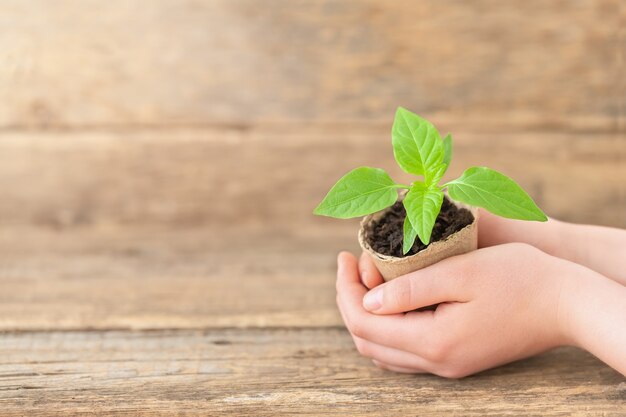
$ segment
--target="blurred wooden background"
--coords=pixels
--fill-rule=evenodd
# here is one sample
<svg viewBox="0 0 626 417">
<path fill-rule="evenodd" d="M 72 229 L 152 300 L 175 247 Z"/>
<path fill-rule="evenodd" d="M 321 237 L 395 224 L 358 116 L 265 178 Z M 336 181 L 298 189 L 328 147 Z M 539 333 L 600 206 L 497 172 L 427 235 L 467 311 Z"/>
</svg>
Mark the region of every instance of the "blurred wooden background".
<svg viewBox="0 0 626 417">
<path fill-rule="evenodd" d="M 626 401 L 623 378 L 584 353 L 567 349 L 461 381 L 395 376 L 374 368 L 353 350 L 334 305 L 334 255 L 340 249 L 356 250 L 356 221 L 337 221 L 311 216 L 311 211 L 338 177 L 358 165 L 380 166 L 402 180 L 391 153 L 390 128 L 395 108 L 400 104 L 432 120 L 442 132 L 453 132 L 456 146 L 449 178 L 471 165 L 487 165 L 509 174 L 525 186 L 549 215 L 571 221 L 626 227 L 626 8 L 621 0 L 537 1 L 277 1 L 227 0 L 81 1 L 4 0 L 0 5 L 0 332 L 0 408 L 6 413 L 65 411 L 156 412 L 200 410 L 257 414 L 270 405 L 274 414 L 309 413 L 331 404 L 342 415 L 403 410 L 483 415 L 504 410 L 532 411 L 544 415 L 589 410 L 618 415 Z"/>
</svg>

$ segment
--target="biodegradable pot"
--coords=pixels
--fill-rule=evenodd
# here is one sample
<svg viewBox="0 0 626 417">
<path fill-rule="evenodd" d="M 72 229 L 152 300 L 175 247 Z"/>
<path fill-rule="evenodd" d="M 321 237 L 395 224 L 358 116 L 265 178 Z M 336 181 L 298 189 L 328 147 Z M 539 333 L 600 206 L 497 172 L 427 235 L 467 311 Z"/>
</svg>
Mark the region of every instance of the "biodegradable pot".
<svg viewBox="0 0 626 417">
<path fill-rule="evenodd" d="M 459 255 L 477 249 L 478 228 L 477 230 L 478 213 L 477 209 L 450 199 L 448 200 L 457 207 L 469 209 L 474 218 L 472 223 L 441 241 L 432 242 L 427 248 L 413 255 L 405 257 L 399 257 L 384 255 L 373 250 L 368 243 L 367 235 L 370 223 L 384 216 L 388 209 L 367 216 L 362 220 L 358 236 L 359 243 L 363 250 L 369 254 L 386 282 L 397 277 L 426 267 L 449 257 Z"/>
</svg>

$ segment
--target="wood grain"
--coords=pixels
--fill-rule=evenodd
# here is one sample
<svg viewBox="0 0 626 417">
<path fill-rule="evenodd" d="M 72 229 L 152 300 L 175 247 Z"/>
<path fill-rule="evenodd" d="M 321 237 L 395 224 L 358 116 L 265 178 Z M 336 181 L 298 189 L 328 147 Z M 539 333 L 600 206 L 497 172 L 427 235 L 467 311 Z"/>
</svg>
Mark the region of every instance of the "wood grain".
<svg viewBox="0 0 626 417">
<path fill-rule="evenodd" d="M 272 1 L 236 0 L 152 1 L 150 7 L 129 0 L 87 1 L 4 0 L 0 6 L 0 126 L 81 126 L 203 124 L 253 124 L 260 121 L 287 121 L 388 120 L 399 103 L 428 116 L 444 114 L 462 122 L 504 126 L 541 126 L 609 130 L 624 126 L 624 99 L 623 34 L 619 31 L 626 13 L 619 0 L 493 2 L 489 0 L 440 2 L 435 0 L 380 2 L 374 0 Z"/>
<path fill-rule="evenodd" d="M 147 329 L 284 326 L 288 327 L 337 326 L 342 323 L 335 306 L 335 256 L 340 249 L 357 249 L 355 230 L 342 229 L 345 233 L 319 237 L 301 238 L 257 232 L 232 234 L 219 233 L 207 227 L 178 232 L 160 229 L 115 229 L 62 232 L 20 229 L 11 232 L 5 228 L 0 238 L 0 330 Z"/>
<path fill-rule="evenodd" d="M 340 326 L 334 303 L 334 256 L 340 249 L 358 250 L 356 239 L 357 221 L 340 221 L 312 216 L 311 211 L 333 181 L 356 165 L 384 166 L 398 179 L 404 178 L 392 159 L 386 125 L 353 126 L 312 125 L 307 129 L 285 126 L 269 126 L 252 129 L 187 129 L 27 132 L 5 131 L 0 142 L 0 186 L 4 191 L 0 206 L 0 282 L 0 328 L 15 330 L 52 329 L 139 329 L 283 326 Z M 459 175 L 463 166 L 488 165 L 510 174 L 525 186 L 550 215 L 573 221 L 626 226 L 623 186 L 625 149 L 618 135 L 541 132 L 497 134 L 460 131 L 455 137 L 456 149 L 449 177 Z M 282 293 L 281 302 L 276 303 L 276 289 Z"/>
<path fill-rule="evenodd" d="M 395 179 L 411 181 L 395 164 L 390 143 L 390 123 L 361 125 L 341 124 L 335 125 L 269 126 L 246 129 L 181 129 L 26 132 L 6 131 L 0 135 L 0 186 L 4 198 L 0 200 L 0 225 L 19 224 L 56 228 L 122 225 L 168 225 L 178 227 L 262 228 L 287 234 L 330 233 L 334 227 L 344 227 L 342 222 L 314 217 L 311 212 L 334 182 L 349 170 L 362 165 L 386 168 Z M 511 176 L 527 189 L 549 215 L 565 220 L 626 227 L 625 196 L 623 182 L 626 175 L 626 137 L 620 134 L 602 134 L 535 131 L 521 133 L 469 131 L 458 125 L 435 121 L 443 132 L 454 132 L 455 154 L 447 179 L 460 175 L 463 169 L 475 165 L 490 166 Z"/>
<path fill-rule="evenodd" d="M 486 165 L 505 172 L 522 184 L 549 215 L 569 221 L 626 227 L 626 87 L 623 52 L 626 9 L 619 0 L 493 2 L 487 1 L 266 0 L 153 0 L 149 5 L 129 0 L 4 0 L 0 5 L 0 347 L 0 415 L 331 415 L 458 415 L 623 416 L 626 409 L 625 378 L 584 352 L 567 347 L 461 380 L 393 374 L 379 370 L 356 352 L 335 307 L 335 255 L 341 248 L 356 251 L 356 222 L 317 218 L 310 213 L 334 181 L 356 165 L 380 166 L 398 180 L 407 179 L 392 160 L 389 132 L 394 108 L 401 104 L 430 118 L 444 132 L 453 132 L 455 143 L 450 179 L 471 165 Z"/>
<path fill-rule="evenodd" d="M 327 328 L 323 329 L 293 329 L 127 332 L 68 332 L 3 334 L 0 349 L 0 405 L 3 415 L 48 415 L 53 412 L 85 415 L 95 413 L 158 415 L 165 413 L 254 416 L 261 415 L 387 415 L 394 413 L 477 416 L 489 415 L 594 416 L 621 416 L 626 406 L 626 384 L 623 377 L 586 353 L 573 349 L 561 349 L 461 380 L 448 380 L 437 377 L 400 375 L 380 370 L 355 352 L 350 336 L 342 329 Z"/>
</svg>

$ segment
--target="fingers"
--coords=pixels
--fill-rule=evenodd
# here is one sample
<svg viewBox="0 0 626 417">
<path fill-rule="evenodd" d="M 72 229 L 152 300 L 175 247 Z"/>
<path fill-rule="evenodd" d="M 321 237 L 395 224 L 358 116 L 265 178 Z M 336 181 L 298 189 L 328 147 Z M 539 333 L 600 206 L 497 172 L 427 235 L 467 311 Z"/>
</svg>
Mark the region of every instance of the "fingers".
<svg viewBox="0 0 626 417">
<path fill-rule="evenodd" d="M 375 361 L 389 366 L 400 367 L 422 371 L 426 368 L 430 368 L 430 363 L 426 360 L 412 353 L 377 344 L 356 336 L 350 333 L 357 350 L 362 356 L 373 359 Z M 340 311 L 345 323 L 346 320 L 344 314 Z"/>
<path fill-rule="evenodd" d="M 373 262 L 370 256 L 365 252 L 363 252 L 359 260 L 359 270 L 362 283 L 369 289 L 371 289 L 383 283 L 384 279 Z"/>
<path fill-rule="evenodd" d="M 374 343 L 356 336 L 350 333 L 358 352 L 365 357 L 371 358 L 376 366 L 385 369 L 397 372 L 410 373 L 427 373 L 426 369 L 430 369 L 431 365 L 428 361 L 414 354 Z M 345 320 L 344 313 L 340 311 L 343 319 Z"/>
<path fill-rule="evenodd" d="M 423 370 L 431 368 L 432 365 L 426 360 L 412 353 L 385 346 L 374 343 L 356 336 L 352 335 L 356 347 L 361 355 L 392 366 Z"/>
<path fill-rule="evenodd" d="M 463 265 L 469 254 L 447 259 L 424 269 L 399 277 L 376 287 L 367 293 L 363 300 L 363 306 L 366 310 L 380 314 L 395 314 L 414 310 L 420 308 L 444 302 L 462 302 L 469 301 L 469 296 L 464 285 L 469 271 Z"/>
<path fill-rule="evenodd" d="M 426 371 L 416 368 L 402 367 L 388 364 L 375 360 L 371 361 L 379 368 L 398 373 L 417 374 L 426 373 Z"/>
<path fill-rule="evenodd" d="M 405 335 L 410 334 L 414 339 L 426 338 L 433 324 L 433 316 L 432 311 L 409 315 L 400 314 L 394 315 L 380 315 L 367 312 L 363 307 L 363 298 L 368 289 L 361 283 L 358 271 L 356 258 L 351 253 L 341 252 L 338 257 L 337 302 L 347 327 L 353 335 L 384 346 L 390 346 L 402 350 L 408 350 L 412 343 Z M 412 349 L 416 354 L 420 354 L 416 349 Z"/>
</svg>

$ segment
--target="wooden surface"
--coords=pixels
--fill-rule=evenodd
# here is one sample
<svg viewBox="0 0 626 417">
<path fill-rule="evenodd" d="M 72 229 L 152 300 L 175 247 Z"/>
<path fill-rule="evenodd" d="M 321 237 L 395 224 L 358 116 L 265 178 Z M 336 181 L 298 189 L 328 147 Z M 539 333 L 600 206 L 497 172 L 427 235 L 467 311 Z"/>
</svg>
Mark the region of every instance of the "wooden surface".
<svg viewBox="0 0 626 417">
<path fill-rule="evenodd" d="M 148 6 L 133 1 L 8 0 L 0 3 L 0 398 L 0 415 L 102 414 L 153 415 L 165 414 L 242 415 L 582 415 L 622 416 L 626 414 L 626 379 L 588 354 L 568 347 L 460 380 L 382 372 L 356 352 L 334 305 L 335 254 L 342 249 L 357 251 L 356 222 L 313 217 L 311 210 L 339 175 L 358 165 L 382 166 L 398 181 L 407 177 L 394 165 L 389 134 L 394 107 L 401 104 L 430 118 L 444 132 L 454 132 L 455 152 L 449 178 L 471 165 L 487 165 L 517 178 L 549 215 L 569 221 L 626 227 L 626 84 L 623 58 L 625 9 L 620 1 L 437 2 L 305 1 L 156 0 Z"/>
<path fill-rule="evenodd" d="M 626 384 L 623 378 L 587 354 L 571 349 L 563 349 L 461 380 L 448 380 L 433 376 L 395 375 L 372 366 L 369 361 L 354 354 L 351 338 L 340 328 L 324 327 L 311 329 L 259 329 L 251 330 L 223 329 L 219 330 L 128 332 L 38 332 L 5 335 L 3 339 L 3 363 L 0 367 L 2 397 L 12 400 L 1 410 L 4 415 L 19 414 L 26 408 L 34 415 L 44 414 L 51 409 L 70 410 L 75 413 L 114 412 L 131 414 L 149 404 L 153 413 L 172 411 L 188 414 L 210 409 L 210 415 L 228 414 L 245 416 L 272 415 L 388 415 L 392 413 L 481 416 L 506 412 L 510 415 L 623 415 Z"/>
<path fill-rule="evenodd" d="M 0 17 L 0 95 L 0 126 L 100 125 L 247 124 L 259 122 L 370 120 L 387 121 L 401 102 L 425 114 L 444 113 L 464 122 L 504 126 L 534 124 L 566 127 L 615 128 L 625 105 L 623 28 L 626 10 L 621 0 L 527 0 L 513 3 L 488 0 L 471 1 L 403 0 L 382 3 L 376 0 L 265 0 L 153 0 L 148 8 L 143 3 L 129 0 L 56 0 L 52 6 L 47 0 L 2 0 Z"/>
</svg>

